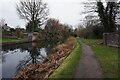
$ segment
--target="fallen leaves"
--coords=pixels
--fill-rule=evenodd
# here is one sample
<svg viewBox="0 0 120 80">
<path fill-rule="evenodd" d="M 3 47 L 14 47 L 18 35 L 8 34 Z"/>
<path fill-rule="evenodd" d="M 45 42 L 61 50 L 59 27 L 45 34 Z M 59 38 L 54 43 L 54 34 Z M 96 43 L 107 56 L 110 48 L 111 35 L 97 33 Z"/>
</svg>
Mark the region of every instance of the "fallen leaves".
<svg viewBox="0 0 120 80">
<path fill-rule="evenodd" d="M 64 44 L 59 45 L 52 49 L 56 50 L 56 53 L 48 55 L 48 56 L 44 58 L 43 62 L 41 62 L 34 64 L 28 66 L 21 70 L 15 77 L 15 78 L 19 79 L 23 78 L 26 79 L 41 78 L 48 78 L 54 71 L 54 70 L 58 68 L 61 64 L 68 56 L 76 46 L 74 42 L 74 39 L 70 38 L 72 39 L 68 39 L 66 43 Z"/>
</svg>

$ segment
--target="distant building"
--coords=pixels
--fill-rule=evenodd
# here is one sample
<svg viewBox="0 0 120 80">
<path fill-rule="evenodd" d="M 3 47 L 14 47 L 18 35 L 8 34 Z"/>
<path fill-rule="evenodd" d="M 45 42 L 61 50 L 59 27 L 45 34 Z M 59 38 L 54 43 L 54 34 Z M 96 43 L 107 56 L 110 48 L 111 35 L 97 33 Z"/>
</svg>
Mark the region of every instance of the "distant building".
<svg viewBox="0 0 120 80">
<path fill-rule="evenodd" d="M 22 33 L 23 38 L 25 39 L 32 40 L 33 33 Z"/>
<path fill-rule="evenodd" d="M 2 29 L 8 31 L 10 31 L 11 27 L 10 27 L 6 24 L 2 26 Z"/>
</svg>

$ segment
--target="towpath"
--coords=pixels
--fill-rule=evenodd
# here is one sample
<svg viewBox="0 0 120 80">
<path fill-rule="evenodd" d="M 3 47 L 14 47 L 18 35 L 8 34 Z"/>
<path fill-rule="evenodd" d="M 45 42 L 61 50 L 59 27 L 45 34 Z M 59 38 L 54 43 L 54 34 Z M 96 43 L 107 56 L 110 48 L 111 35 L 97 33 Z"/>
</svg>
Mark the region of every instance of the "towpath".
<svg viewBox="0 0 120 80">
<path fill-rule="evenodd" d="M 76 74 L 75 73 L 75 78 L 103 78 L 102 72 L 101 71 L 100 66 L 97 59 L 95 55 L 90 47 L 79 40 L 79 41 L 82 46 L 82 52 L 79 63 L 77 67 Z"/>
</svg>

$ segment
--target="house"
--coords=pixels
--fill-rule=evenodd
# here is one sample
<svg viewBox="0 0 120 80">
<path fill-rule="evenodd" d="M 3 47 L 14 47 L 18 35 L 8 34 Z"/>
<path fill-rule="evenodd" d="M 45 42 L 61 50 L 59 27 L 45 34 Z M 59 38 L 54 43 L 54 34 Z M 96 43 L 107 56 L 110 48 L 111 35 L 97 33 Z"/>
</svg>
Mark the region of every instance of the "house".
<svg viewBox="0 0 120 80">
<path fill-rule="evenodd" d="M 2 26 L 2 29 L 6 31 L 10 31 L 11 28 L 6 24 Z"/>
</svg>

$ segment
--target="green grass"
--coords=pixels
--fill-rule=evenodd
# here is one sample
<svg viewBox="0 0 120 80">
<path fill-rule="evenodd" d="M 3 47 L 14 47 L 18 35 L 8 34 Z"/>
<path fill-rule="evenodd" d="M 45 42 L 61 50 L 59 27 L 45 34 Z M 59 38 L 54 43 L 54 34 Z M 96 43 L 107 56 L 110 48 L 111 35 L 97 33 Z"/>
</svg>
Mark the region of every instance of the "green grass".
<svg viewBox="0 0 120 80">
<path fill-rule="evenodd" d="M 13 42 L 16 41 L 14 42 L 18 41 L 22 41 L 24 39 L 0 39 L 0 43 L 3 42 Z"/>
<path fill-rule="evenodd" d="M 101 68 L 103 72 L 104 77 L 107 78 L 118 78 L 118 49 L 116 48 L 109 47 L 104 45 L 100 45 L 92 46 L 93 45 L 102 40 L 97 40 L 85 39 L 81 39 L 83 42 L 89 45 L 90 45 L 94 52 L 96 56 L 97 56 L 100 63 Z"/>
<path fill-rule="evenodd" d="M 82 39 L 81 38 L 82 42 L 86 43 L 86 44 L 91 46 L 94 45 L 99 42 L 103 40 L 99 39 L 95 39 L 97 40 L 93 39 Z"/>
<path fill-rule="evenodd" d="M 51 76 L 48 78 L 74 78 L 76 69 L 76 67 L 80 59 L 81 51 L 82 53 L 81 46 L 77 40 L 75 42 L 77 46 L 73 51 L 64 61 L 60 66 L 59 68 L 55 70 Z"/>
</svg>

